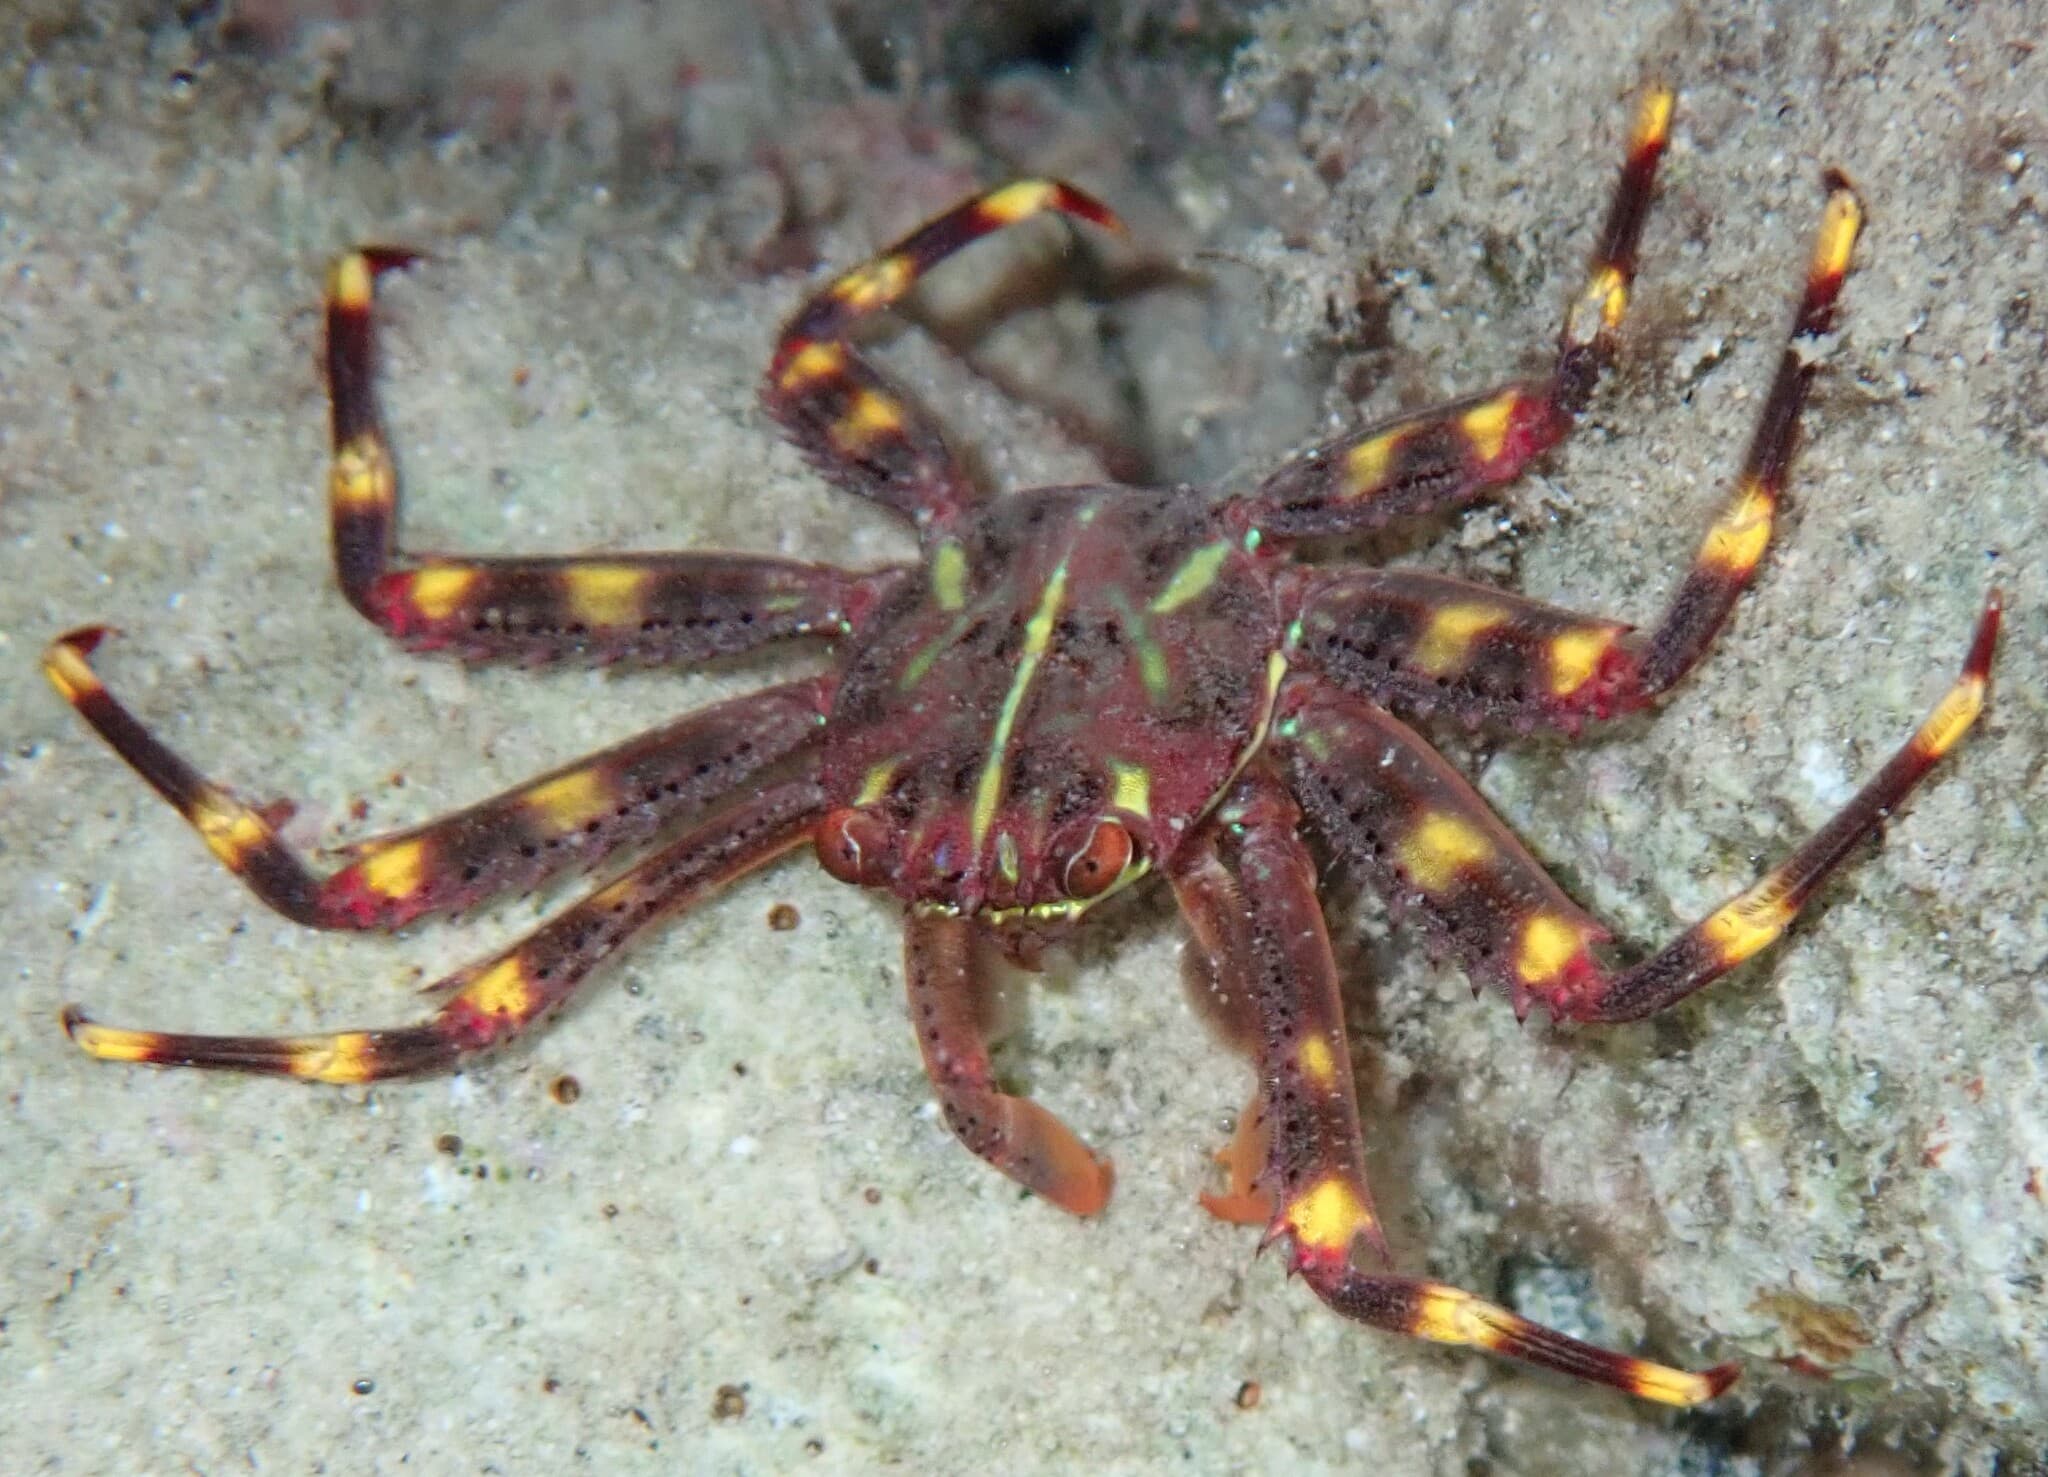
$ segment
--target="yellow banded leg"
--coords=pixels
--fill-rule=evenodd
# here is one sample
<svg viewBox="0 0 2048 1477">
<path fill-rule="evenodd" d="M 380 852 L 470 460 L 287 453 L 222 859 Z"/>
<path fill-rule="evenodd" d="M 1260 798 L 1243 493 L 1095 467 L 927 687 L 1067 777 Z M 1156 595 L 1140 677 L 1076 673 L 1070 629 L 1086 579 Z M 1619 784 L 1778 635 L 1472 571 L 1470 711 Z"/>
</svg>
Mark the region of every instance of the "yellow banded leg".
<svg viewBox="0 0 2048 1477">
<path fill-rule="evenodd" d="M 1653 83 L 1640 100 L 1622 166 L 1585 282 L 1567 309 L 1552 374 L 1544 381 L 1509 385 L 1472 398 L 1378 423 L 1315 448 L 1281 468 L 1232 514 L 1264 538 L 1296 539 L 1344 534 L 1374 528 L 1398 517 L 1421 516 L 1456 508 L 1520 474 L 1531 460 L 1567 436 L 1613 353 L 1616 331 L 1626 309 L 1659 160 L 1666 146 L 1674 102 L 1670 89 Z"/>
<path fill-rule="evenodd" d="M 1191 843 L 1196 856 L 1176 882 L 1193 930 L 1205 946 L 1239 954 L 1217 965 L 1217 974 L 1246 980 L 1260 1086 L 1251 1139 L 1241 1128 L 1238 1146 L 1261 1145 L 1265 1158 L 1256 1182 L 1272 1199 L 1268 1239 L 1287 1242 L 1291 1266 L 1332 1309 L 1361 1323 L 1398 1333 L 1481 1349 L 1666 1403 L 1692 1405 L 1718 1394 L 1736 1377 L 1733 1365 L 1693 1374 L 1587 1345 L 1450 1286 L 1362 1272 L 1353 1261 L 1361 1242 L 1384 1256 L 1385 1249 L 1362 1174 L 1362 1137 L 1346 1052 L 1335 968 L 1317 902 L 1314 869 L 1295 830 L 1299 815 L 1276 780 L 1253 773 L 1226 800 L 1209 834 Z M 1220 846 L 1220 862 L 1240 884 L 1236 896 L 1204 875 Z M 1228 1213 L 1242 1209 L 1242 1170 L 1233 1169 L 1234 1195 L 1221 1202 Z"/>
<path fill-rule="evenodd" d="M 1631 968 L 1614 971 L 1593 955 L 1607 932 L 1563 893 L 1458 773 L 1399 720 L 1314 676 L 1297 673 L 1283 686 L 1274 727 L 1275 749 L 1289 768 L 1294 791 L 1334 849 L 1455 952 L 1475 981 L 1505 989 L 1519 1017 L 1539 1003 L 1554 1017 L 1610 1021 L 1636 1019 L 1676 1003 L 1774 942 L 1821 884 L 1883 823 L 1973 724 L 1983 708 L 2002 612 L 2002 595 L 1994 588 L 1979 616 L 1960 676 L 1919 729 L 1845 807 L 1778 867 L 1652 957 Z"/>
<path fill-rule="evenodd" d="M 398 480 L 375 399 L 374 288 L 378 275 L 416 260 L 416 253 L 373 247 L 345 254 L 332 265 L 326 285 L 327 364 L 334 448 L 328 486 L 335 573 L 346 597 L 371 622 L 412 650 L 445 652 L 466 660 L 689 663 L 749 650 L 774 640 L 810 636 L 838 639 L 899 575 L 887 570 L 863 577 L 826 566 L 752 556 L 684 553 L 582 558 L 404 558 L 397 549 Z M 862 442 L 886 440 L 888 407 L 875 400 L 851 420 Z"/>
<path fill-rule="evenodd" d="M 962 203 L 918 228 L 864 264 L 845 272 L 803 304 L 784 325 L 762 393 L 763 405 L 819 471 L 847 491 L 879 502 L 916 522 L 921 531 L 945 527 L 975 499 L 975 488 L 930 421 L 846 340 L 862 321 L 898 305 L 924 275 L 948 257 L 994 232 L 1040 214 L 1054 213 L 1120 233 L 1123 226 L 1104 205 L 1064 182 L 1034 179 L 1013 182 Z"/>
<path fill-rule="evenodd" d="M 1875 834 L 1945 754 L 1957 744 L 1982 712 L 2003 608 L 2002 594 L 1994 587 L 1982 608 L 1960 676 L 1914 734 L 1849 802 L 1782 863 L 1650 959 L 1610 977 L 1604 974 L 1582 981 L 1575 990 L 1551 1003 L 1552 1013 L 1590 1020 L 1617 1021 L 1638 1019 L 1665 1008 L 1700 989 L 1776 940 L 1814 893 L 1862 841 Z"/>
<path fill-rule="evenodd" d="M 44 655 L 44 671 L 59 692 L 120 756 L 190 823 L 216 857 L 271 909 L 306 927 L 393 930 L 425 916 L 458 912 L 503 894 L 530 890 L 563 871 L 590 867 L 622 849 L 644 842 L 695 810 L 721 799 L 812 740 L 830 701 L 831 683 L 819 678 L 788 684 L 701 710 L 418 828 L 356 844 L 345 867 L 323 877 L 279 837 L 264 814 L 238 800 L 228 788 L 207 779 L 139 722 L 104 686 L 89 661 L 106 632 L 96 627 L 62 636 Z"/>
<path fill-rule="evenodd" d="M 1830 171 L 1827 196 L 1792 328 L 1758 419 L 1733 496 L 1700 545 L 1692 567 L 1657 628 L 1634 643 L 1632 687 L 1646 700 L 1668 689 L 1698 661 L 1750 581 L 1771 539 L 1778 506 L 1797 447 L 1800 419 L 1813 378 L 1822 364 L 1821 341 L 1833 330 L 1837 300 L 1863 219 L 1862 205 L 1845 177 Z"/>
<path fill-rule="evenodd" d="M 429 1020 L 404 1027 L 294 1036 L 212 1036 L 123 1028 L 96 1023 L 75 1005 L 64 1010 L 64 1028 L 82 1049 L 101 1060 L 239 1071 L 334 1083 L 355 1083 L 445 1070 L 469 1056 L 502 1044 L 561 1007 L 588 975 L 644 927 L 689 906 L 802 842 L 823 807 L 823 792 L 813 778 L 787 781 L 687 833 L 610 884 L 550 920 L 512 948 L 430 986 L 448 998 Z"/>
</svg>

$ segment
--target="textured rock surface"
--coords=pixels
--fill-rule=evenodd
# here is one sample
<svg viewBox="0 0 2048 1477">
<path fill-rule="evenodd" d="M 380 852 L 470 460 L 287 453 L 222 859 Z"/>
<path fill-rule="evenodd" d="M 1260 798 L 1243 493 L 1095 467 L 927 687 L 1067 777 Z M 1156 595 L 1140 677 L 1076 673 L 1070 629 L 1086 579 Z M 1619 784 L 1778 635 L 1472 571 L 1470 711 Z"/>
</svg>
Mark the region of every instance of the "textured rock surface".
<svg viewBox="0 0 2048 1477">
<path fill-rule="evenodd" d="M 684 130 L 646 124 L 645 63 L 577 67 L 626 82 L 568 134 L 413 131 L 336 52 L 349 32 L 296 31 L 270 56 L 226 56 L 107 11 L 29 6 L 2 67 L 10 161 L 0 176 L 0 671 L 0 885 L 17 985 L 0 1009 L 0 1463 L 10 1470 L 417 1469 L 959 1470 L 998 1448 L 1019 1468 L 1472 1472 L 1791 1471 L 1843 1434 L 1931 1469 L 2022 1471 L 2043 1447 L 2048 1138 L 2042 845 L 2048 475 L 2043 148 L 2048 71 L 2023 6 L 1921 22 L 1791 6 L 1461 6 L 1453 19 L 1308 0 L 1263 12 L 1226 85 L 1181 81 L 1107 22 L 1127 65 L 999 77 L 977 113 L 866 91 L 842 34 L 819 29 L 729 112 L 695 98 Z M 520 931 L 541 902 L 393 941 L 300 934 L 260 910 L 32 676 L 41 641 L 86 619 L 123 626 L 103 670 L 163 734 L 249 794 L 299 798 L 298 839 L 326 845 L 421 819 L 667 714 L 758 683 L 778 662 L 697 675 L 465 672 L 392 654 L 328 589 L 316 284 L 324 257 L 352 239 L 414 240 L 438 260 L 389 292 L 386 389 L 415 547 L 532 550 L 717 544 L 862 562 L 902 554 L 902 534 L 807 475 L 751 403 L 771 329 L 804 289 L 788 258 L 847 262 L 975 178 L 1055 166 L 1112 196 L 1166 255 L 1202 259 L 1206 288 L 1052 303 L 977 345 L 1063 413 L 1022 407 L 913 334 L 888 350 L 1005 487 L 1093 475 L 1074 423 L 1127 421 L 1164 474 L 1224 476 L 1358 417 L 1470 390 L 1539 362 L 1589 240 L 1634 85 L 1655 70 L 1681 86 L 1681 109 L 1620 371 L 1577 440 L 1503 500 L 1401 555 L 1639 621 L 1653 618 L 1726 484 L 1771 368 L 1829 161 L 1858 177 L 1872 215 L 1777 547 L 1719 649 L 1659 716 L 1576 748 L 1516 742 L 1487 755 L 1483 788 L 1580 897 L 1646 945 L 1712 905 L 1844 800 L 1949 679 L 1985 584 L 2002 580 L 2013 608 L 1987 724 L 1786 944 L 1666 1022 L 1599 1035 L 1521 1029 L 1362 902 L 1349 912 L 1360 1081 L 1377 1123 L 1373 1170 L 1403 1261 L 1667 1358 L 1744 1357 L 1750 1374 L 1723 1409 L 1687 1418 L 1343 1326 L 1192 1204 L 1246 1083 L 1182 1004 L 1164 901 L 1119 910 L 1031 1005 L 1005 1065 L 1119 1160 L 1118 1200 L 1085 1226 L 1019 1197 L 945 1137 L 903 1023 L 889 910 L 792 861 L 652 940 L 534 1043 L 457 1078 L 344 1092 L 89 1064 L 55 1030 L 66 999 L 119 1021 L 253 1031 L 400 1021 L 420 1009 L 408 988 Z M 964 266 L 938 305 L 968 318 L 994 270 Z"/>
</svg>

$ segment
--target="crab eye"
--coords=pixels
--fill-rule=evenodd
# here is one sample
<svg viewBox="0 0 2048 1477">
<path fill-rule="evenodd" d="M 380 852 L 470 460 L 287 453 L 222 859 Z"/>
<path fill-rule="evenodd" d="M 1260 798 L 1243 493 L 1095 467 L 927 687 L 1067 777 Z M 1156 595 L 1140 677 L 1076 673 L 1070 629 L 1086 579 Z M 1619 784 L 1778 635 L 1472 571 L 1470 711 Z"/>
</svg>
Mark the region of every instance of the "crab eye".
<svg viewBox="0 0 2048 1477">
<path fill-rule="evenodd" d="M 1063 875 L 1064 890 L 1070 898 L 1086 900 L 1101 895 L 1121 877 L 1133 858 L 1134 846 L 1129 831 L 1115 819 L 1104 817 L 1096 821 L 1085 843 L 1068 858 Z"/>
<path fill-rule="evenodd" d="M 846 883 L 860 885 L 876 881 L 887 846 L 888 832 L 884 824 L 870 812 L 855 808 L 841 808 L 828 813 L 819 824 L 813 839 L 817 858 L 828 873 Z"/>
</svg>

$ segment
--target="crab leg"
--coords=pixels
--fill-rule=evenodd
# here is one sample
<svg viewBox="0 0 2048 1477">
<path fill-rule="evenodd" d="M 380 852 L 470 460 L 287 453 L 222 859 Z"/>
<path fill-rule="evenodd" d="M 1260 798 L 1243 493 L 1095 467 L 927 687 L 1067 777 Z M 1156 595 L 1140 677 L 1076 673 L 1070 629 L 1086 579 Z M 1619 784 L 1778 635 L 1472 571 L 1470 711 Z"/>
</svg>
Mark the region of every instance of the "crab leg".
<svg viewBox="0 0 2048 1477">
<path fill-rule="evenodd" d="M 1311 576 L 1302 600 L 1297 642 L 1322 669 L 1353 692 L 1415 712 L 1443 708 L 1473 722 L 1496 721 L 1524 728 L 1542 724 L 1573 730 L 1583 720 L 1645 707 L 1689 671 L 1717 633 L 1766 549 L 1796 442 L 1800 415 L 1818 362 L 1813 345 L 1832 328 L 1836 299 L 1862 217 L 1859 204 L 1844 180 L 1834 177 L 1797 314 L 1729 506 L 1710 528 L 1681 587 L 1655 630 L 1640 636 L 1621 624 L 1571 614 L 1443 577 L 1410 571 L 1374 570 Z"/>
<path fill-rule="evenodd" d="M 394 929 L 426 915 L 454 913 L 504 893 L 529 890 L 558 873 L 587 867 L 654 836 L 683 816 L 730 794 L 813 738 L 829 703 L 831 682 L 820 677 L 792 683 L 701 710 L 424 826 L 357 844 L 347 866 L 320 878 L 277 835 L 269 819 L 199 773 L 137 720 L 103 685 L 87 660 L 107 631 L 97 628 L 69 633 L 47 649 L 43 669 L 58 691 L 111 747 L 194 827 L 216 857 L 274 911 L 306 926 L 336 929 Z"/>
<path fill-rule="evenodd" d="M 870 261 L 840 276 L 798 309 L 784 326 L 762 393 L 763 404 L 820 473 L 850 492 L 879 502 L 914 521 L 921 530 L 950 522 L 977 498 L 972 484 L 927 418 L 913 409 L 847 339 L 859 322 L 898 303 L 924 274 L 955 252 L 998 230 L 1049 210 L 1120 233 L 1123 228 L 1108 208 L 1069 184 L 1047 180 L 1023 180 L 989 191 L 931 220 Z"/>
<path fill-rule="evenodd" d="M 995 1085 L 982 1019 L 987 987 L 976 966 L 973 925 L 965 919 L 916 908 L 907 917 L 905 947 L 909 1005 L 925 1066 L 948 1126 L 966 1147 L 1017 1183 L 1077 1216 L 1093 1215 L 1105 1207 L 1113 1185 L 1113 1169 L 1052 1114 L 1028 1098 L 1001 1093 Z"/>
<path fill-rule="evenodd" d="M 1640 103 L 1617 186 L 1584 284 L 1566 314 L 1551 375 L 1544 381 L 1512 384 L 1482 395 L 1378 423 L 1317 447 L 1283 466 L 1231 512 L 1236 520 L 1265 538 L 1294 539 L 1349 533 L 1382 525 L 1391 519 L 1452 509 L 1517 476 L 1534 457 L 1563 439 L 1586 406 L 1602 370 L 1613 356 L 1616 330 L 1625 311 L 1658 162 L 1666 145 L 1674 98 L 1669 88 L 1652 85 Z"/>
<path fill-rule="evenodd" d="M 437 982 L 431 990 L 453 992 L 431 1019 L 411 1026 L 288 1037 L 210 1036 L 118 1028 L 94 1023 L 75 1005 L 64 1011 L 65 1029 L 84 1051 L 99 1059 L 231 1070 L 349 1084 L 439 1071 L 511 1039 L 538 1019 L 559 1009 L 592 971 L 646 925 L 701 900 L 802 842 L 823 806 L 823 789 L 810 777 L 779 784 L 686 834 L 621 877 L 552 919 L 510 949 Z"/>
<path fill-rule="evenodd" d="M 1313 678 L 1293 678 L 1282 688 L 1275 731 L 1302 803 L 1332 846 L 1398 903 L 1414 904 L 1428 929 L 1456 952 L 1476 982 L 1505 988 L 1519 1017 L 1541 1002 L 1553 1017 L 1606 1021 L 1636 1020 L 1678 1002 L 1774 942 L 1859 842 L 1872 835 L 1971 726 L 1982 709 L 2003 604 L 1994 589 L 1978 621 L 1961 675 L 1912 737 L 1844 807 L 1779 865 L 1647 960 L 1613 971 L 1592 956 L 1608 932 L 1569 900 L 1497 820 L 1484 800 L 1412 731 L 1382 710 Z"/>
<path fill-rule="evenodd" d="M 378 274 L 416 259 L 403 249 L 369 248 L 340 257 L 328 274 L 326 316 L 333 451 L 329 496 L 334 565 L 343 592 L 360 613 L 410 650 L 447 652 L 465 660 L 517 659 L 536 662 L 573 658 L 602 663 L 692 662 L 746 650 L 783 637 L 841 636 L 899 574 L 888 570 L 860 575 L 825 566 L 759 556 L 713 553 L 624 554 L 582 557 L 418 557 L 399 568 L 396 548 L 397 472 L 374 405 L 373 285 Z"/>
<path fill-rule="evenodd" d="M 1228 1219 L 1264 1218 L 1268 1242 L 1285 1241 L 1291 1267 L 1326 1304 L 1353 1321 L 1438 1342 L 1481 1348 L 1667 1404 L 1693 1405 L 1719 1394 L 1736 1377 L 1733 1365 L 1693 1374 L 1590 1346 L 1446 1284 L 1363 1272 L 1353 1260 L 1360 1243 L 1383 1260 L 1387 1250 L 1364 1178 L 1362 1138 L 1335 966 L 1317 896 L 1314 865 L 1296 831 L 1300 813 L 1276 779 L 1255 772 L 1242 781 L 1184 862 L 1177 862 L 1176 889 L 1196 935 L 1240 992 L 1240 1007 L 1254 1024 L 1250 1043 L 1260 1085 L 1234 1147 L 1233 1195 L 1204 1202 Z M 1229 860 L 1218 857 L 1218 835 L 1235 838 Z"/>
</svg>

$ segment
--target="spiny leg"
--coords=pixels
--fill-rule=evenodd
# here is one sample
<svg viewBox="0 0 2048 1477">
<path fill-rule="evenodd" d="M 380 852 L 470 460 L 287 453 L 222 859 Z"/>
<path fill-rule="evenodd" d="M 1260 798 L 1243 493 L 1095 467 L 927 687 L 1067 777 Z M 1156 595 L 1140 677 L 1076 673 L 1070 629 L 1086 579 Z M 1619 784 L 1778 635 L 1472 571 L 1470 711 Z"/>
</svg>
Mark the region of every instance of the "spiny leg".
<svg viewBox="0 0 2048 1477">
<path fill-rule="evenodd" d="M 1542 726 L 1575 733 L 1585 719 L 1607 717 L 1647 702 L 1635 685 L 1627 625 L 1582 615 L 1445 575 L 1407 568 L 1322 570 L 1303 566 L 1299 571 L 1298 617 L 1290 628 L 1290 663 L 1309 666 L 1355 695 L 1416 715 L 1448 714 L 1473 725 L 1496 724 L 1524 731 Z"/>
<path fill-rule="evenodd" d="M 860 321 L 899 303 L 921 277 L 947 257 L 993 232 L 1049 210 L 1121 233 L 1121 225 L 1106 207 L 1072 186 L 1057 181 L 1025 179 L 985 193 L 929 221 L 867 263 L 844 274 L 806 302 L 784 326 L 762 393 L 763 404 L 816 469 L 842 488 L 881 503 L 912 519 L 921 530 L 948 524 L 975 500 L 975 490 L 933 426 L 846 339 Z"/>
<path fill-rule="evenodd" d="M 274 911 L 305 926 L 340 929 L 393 929 L 426 915 L 455 913 L 497 895 L 532 889 L 559 872 L 590 867 L 624 848 L 646 841 L 687 814 L 727 796 L 814 738 L 830 701 L 831 681 L 817 677 L 752 694 L 686 716 L 424 826 L 356 844 L 346 867 L 320 878 L 280 839 L 266 817 L 196 770 L 139 722 L 103 685 L 87 660 L 107 632 L 89 628 L 62 637 L 45 652 L 44 671 L 58 691 L 111 747 L 194 827 L 216 857 Z"/>
<path fill-rule="evenodd" d="M 1300 812 L 1276 779 L 1254 770 L 1236 787 L 1176 877 L 1176 888 L 1199 940 L 1219 953 L 1218 970 L 1240 982 L 1259 1082 L 1250 1122 L 1241 1127 L 1237 1150 L 1263 1156 L 1246 1180 L 1243 1165 L 1234 1166 L 1233 1195 L 1207 1204 L 1233 1220 L 1262 1208 L 1268 1215 L 1267 1240 L 1287 1242 L 1291 1266 L 1334 1311 L 1365 1324 L 1430 1340 L 1480 1348 L 1665 1403 L 1690 1406 L 1720 1393 L 1736 1376 L 1732 1364 L 1697 1375 L 1596 1348 L 1445 1284 L 1362 1272 L 1353 1260 L 1360 1241 L 1384 1259 L 1385 1245 L 1364 1178 L 1362 1134 L 1349 1062 L 1337 974 L 1317 896 L 1315 868 L 1297 832 Z M 1218 867 L 1235 877 L 1235 887 L 1218 885 Z M 1228 838 L 1230 856 L 1218 857 L 1218 838 Z"/>
<path fill-rule="evenodd" d="M 1553 1017 L 1607 1021 L 1635 1020 L 1669 1006 L 1716 979 L 1776 940 L 1813 894 L 1863 839 L 1873 835 L 1982 711 L 2003 603 L 1995 589 L 1978 620 L 1960 677 L 1912 737 L 1846 805 L 1782 863 L 1650 958 L 1632 967 L 1611 970 L 1592 956 L 1607 932 L 1570 901 L 1499 823 L 1483 799 L 1410 730 L 1374 706 L 1311 678 L 1294 677 L 1282 690 L 1275 732 L 1302 802 L 1333 847 L 1400 902 L 1415 904 L 1429 929 L 1454 949 L 1475 980 L 1505 987 L 1519 1017 L 1541 1002 Z"/>
<path fill-rule="evenodd" d="M 1093 1215 L 1105 1207 L 1113 1185 L 1113 1170 L 1054 1115 L 1028 1098 L 1005 1094 L 996 1087 L 981 1017 L 987 983 L 978 972 L 973 923 L 922 908 L 912 910 L 906 921 L 905 958 L 910 1009 L 924 1063 L 948 1126 L 966 1147 L 1014 1181 L 1075 1215 Z"/>
<path fill-rule="evenodd" d="M 1834 176 L 1799 307 L 1729 506 L 1710 529 L 1680 590 L 1656 629 L 1645 635 L 1613 622 L 1580 616 L 1437 575 L 1393 570 L 1314 572 L 1301 577 L 1295 643 L 1308 659 L 1350 691 L 1415 713 L 1444 709 L 1471 722 L 1494 722 L 1524 729 L 1540 725 L 1575 731 L 1581 720 L 1645 708 L 1688 671 L 1717 633 L 1765 551 L 1796 443 L 1800 414 L 1818 363 L 1816 340 L 1832 328 L 1835 304 L 1862 217 L 1854 193 Z"/>
<path fill-rule="evenodd" d="M 329 491 L 333 554 L 339 584 L 355 609 L 409 649 L 446 652 L 466 660 L 518 659 L 535 662 L 574 658 L 603 663 L 695 662 L 791 637 L 843 635 L 899 575 L 895 570 L 859 575 L 821 565 L 758 556 L 718 553 L 617 554 L 582 557 L 404 558 L 396 551 L 397 474 L 374 399 L 373 287 L 378 274 L 416 260 L 408 251 L 374 248 L 344 255 L 331 269 L 326 287 L 327 364 L 331 398 L 333 454 Z"/>
<path fill-rule="evenodd" d="M 433 990 L 453 992 L 431 1019 L 411 1026 L 285 1037 L 208 1036 L 119 1028 L 94 1023 L 75 1005 L 64 1011 L 65 1030 L 87 1053 L 104 1060 L 233 1070 L 338 1083 L 354 1083 L 444 1070 L 477 1053 L 501 1045 L 559 1007 L 595 968 L 655 919 L 688 907 L 802 842 L 824 804 L 823 790 L 812 778 L 784 782 L 697 827 L 613 882 L 552 919 L 514 947 L 438 981 Z"/>
<path fill-rule="evenodd" d="M 1297 539 L 1349 533 L 1380 526 L 1393 518 L 1450 510 L 1517 476 L 1534 457 L 1563 439 L 1589 401 L 1601 372 L 1613 356 L 1617 328 L 1625 312 L 1659 159 L 1667 143 L 1675 97 L 1667 87 L 1652 85 L 1640 101 L 1623 165 L 1585 283 L 1566 312 L 1552 373 L 1545 381 L 1512 384 L 1488 393 L 1375 424 L 1310 450 L 1280 469 L 1230 511 L 1233 518 L 1264 538 Z"/>
</svg>

